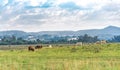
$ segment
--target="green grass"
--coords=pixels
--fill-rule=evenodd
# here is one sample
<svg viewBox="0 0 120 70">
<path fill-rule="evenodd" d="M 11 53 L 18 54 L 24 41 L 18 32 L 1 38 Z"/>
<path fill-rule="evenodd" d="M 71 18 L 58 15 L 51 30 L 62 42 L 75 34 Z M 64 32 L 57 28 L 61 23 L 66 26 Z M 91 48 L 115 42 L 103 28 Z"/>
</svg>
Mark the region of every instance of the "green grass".
<svg viewBox="0 0 120 70">
<path fill-rule="evenodd" d="M 64 47 L 57 47 L 49 48 L 45 47 L 39 50 L 37 50 L 34 52 L 32 52 L 28 51 L 26 47 L 24 49 L 20 50 L 16 49 L 10 50 L 1 50 L 0 53 L 0 70 L 120 70 L 120 44 L 106 44 L 102 45 L 91 45 L 77 46 L 75 49 L 72 44 L 72 46 L 61 45 Z"/>
</svg>

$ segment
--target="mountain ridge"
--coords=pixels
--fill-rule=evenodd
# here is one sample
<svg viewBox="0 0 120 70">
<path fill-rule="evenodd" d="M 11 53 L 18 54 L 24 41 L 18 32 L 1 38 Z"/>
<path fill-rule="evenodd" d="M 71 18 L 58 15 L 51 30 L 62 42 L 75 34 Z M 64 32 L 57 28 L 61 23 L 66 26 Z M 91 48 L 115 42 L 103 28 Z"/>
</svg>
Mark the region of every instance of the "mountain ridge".
<svg viewBox="0 0 120 70">
<path fill-rule="evenodd" d="M 91 36 L 97 36 L 101 39 L 109 39 L 116 35 L 120 35 L 120 27 L 113 26 L 109 26 L 107 27 L 106 27 L 102 29 L 89 29 L 85 30 L 71 31 L 46 31 L 32 32 L 28 32 L 17 30 L 2 31 L 0 31 L 0 36 L 7 36 L 8 35 L 9 36 L 14 35 L 18 37 L 21 37 L 31 35 L 37 36 L 41 35 L 45 35 L 45 34 L 49 35 L 53 35 L 56 36 L 54 35 L 61 36 L 77 36 L 87 34 Z"/>
</svg>

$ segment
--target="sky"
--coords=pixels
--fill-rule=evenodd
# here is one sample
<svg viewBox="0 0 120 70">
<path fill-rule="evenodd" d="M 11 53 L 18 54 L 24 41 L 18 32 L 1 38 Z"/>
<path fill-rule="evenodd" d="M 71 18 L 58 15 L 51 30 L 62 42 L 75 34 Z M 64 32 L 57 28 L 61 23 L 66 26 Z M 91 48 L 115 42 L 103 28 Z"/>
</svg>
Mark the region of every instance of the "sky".
<svg viewBox="0 0 120 70">
<path fill-rule="evenodd" d="M 120 0 L 0 0 L 0 31 L 11 30 L 20 30 L 28 32 L 48 31 L 67 31 L 71 30 L 73 31 L 89 29 L 100 29 L 111 25 L 120 27 Z"/>
</svg>

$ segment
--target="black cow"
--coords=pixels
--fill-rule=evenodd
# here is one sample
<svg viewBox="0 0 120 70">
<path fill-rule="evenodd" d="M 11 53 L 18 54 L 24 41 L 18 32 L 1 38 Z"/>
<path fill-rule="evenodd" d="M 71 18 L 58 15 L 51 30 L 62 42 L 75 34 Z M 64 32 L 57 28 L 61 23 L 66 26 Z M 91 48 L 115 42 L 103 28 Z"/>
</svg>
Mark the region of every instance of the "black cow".
<svg viewBox="0 0 120 70">
<path fill-rule="evenodd" d="M 44 46 L 40 45 L 38 45 L 34 47 L 36 48 L 34 49 L 40 49 Z"/>
</svg>

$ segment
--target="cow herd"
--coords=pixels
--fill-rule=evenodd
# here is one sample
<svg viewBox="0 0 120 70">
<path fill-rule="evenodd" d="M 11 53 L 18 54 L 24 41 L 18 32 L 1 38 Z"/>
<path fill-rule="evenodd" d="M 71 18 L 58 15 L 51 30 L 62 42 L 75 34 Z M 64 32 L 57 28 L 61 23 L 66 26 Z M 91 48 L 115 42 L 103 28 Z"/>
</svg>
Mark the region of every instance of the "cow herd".
<svg viewBox="0 0 120 70">
<path fill-rule="evenodd" d="M 103 40 L 95 42 L 95 44 L 106 44 L 107 43 L 106 40 Z"/>
<path fill-rule="evenodd" d="M 28 46 L 28 51 L 35 51 L 36 49 L 40 49 L 44 46 L 40 45 L 36 45 L 38 46 Z M 106 44 L 107 43 L 106 40 L 100 40 L 102 41 L 97 41 L 93 44 Z M 76 45 L 78 46 L 82 46 L 84 44 L 81 42 L 77 42 Z M 47 46 L 50 48 L 52 48 L 52 45 Z"/>
<path fill-rule="evenodd" d="M 44 46 L 40 45 L 36 45 L 38 46 L 33 47 L 35 46 L 28 46 L 28 51 L 35 51 L 35 49 L 40 49 Z"/>
<path fill-rule="evenodd" d="M 93 43 L 88 43 L 78 42 L 74 45 L 78 46 L 81 46 L 85 44 L 106 44 L 108 42 L 105 40 L 99 40 L 101 41 L 97 41 Z"/>
</svg>

